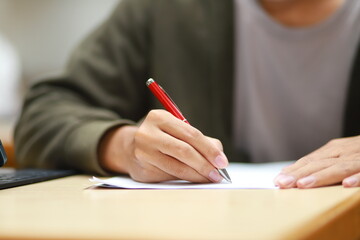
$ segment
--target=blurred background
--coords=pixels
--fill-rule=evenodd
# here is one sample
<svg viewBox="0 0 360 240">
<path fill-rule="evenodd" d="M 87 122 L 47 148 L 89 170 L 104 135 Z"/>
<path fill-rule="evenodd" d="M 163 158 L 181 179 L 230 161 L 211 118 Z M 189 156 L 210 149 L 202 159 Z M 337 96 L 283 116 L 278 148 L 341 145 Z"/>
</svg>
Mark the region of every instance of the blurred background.
<svg viewBox="0 0 360 240">
<path fill-rule="evenodd" d="M 6 143 L 12 141 L 12 133 L 14 124 L 19 114 L 24 93 L 28 87 L 43 75 L 51 74 L 62 71 L 71 52 L 82 39 L 98 25 L 107 18 L 119 0 L 0 0 L 0 116 L 0 139 Z"/>
</svg>

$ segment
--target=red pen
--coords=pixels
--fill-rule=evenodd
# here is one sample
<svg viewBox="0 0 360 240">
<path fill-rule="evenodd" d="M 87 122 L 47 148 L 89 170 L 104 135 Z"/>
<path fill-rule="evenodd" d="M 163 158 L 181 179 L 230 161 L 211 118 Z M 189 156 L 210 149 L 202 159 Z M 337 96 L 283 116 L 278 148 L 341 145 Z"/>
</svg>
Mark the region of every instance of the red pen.
<svg viewBox="0 0 360 240">
<path fill-rule="evenodd" d="M 146 84 L 151 91 L 164 107 L 165 109 L 171 113 L 176 117 L 186 123 L 190 124 L 180 111 L 179 109 L 170 97 L 160 85 L 155 82 L 151 77 L 146 83 Z"/>
<path fill-rule="evenodd" d="M 187 120 L 183 115 L 177 106 L 174 102 L 161 86 L 155 82 L 151 77 L 146 83 L 147 86 L 151 91 L 164 107 L 164 108 L 172 114 L 177 118 L 190 125 L 190 124 Z M 231 183 L 231 180 L 229 175 L 226 170 L 227 169 L 217 169 L 221 176 L 227 181 Z"/>
</svg>

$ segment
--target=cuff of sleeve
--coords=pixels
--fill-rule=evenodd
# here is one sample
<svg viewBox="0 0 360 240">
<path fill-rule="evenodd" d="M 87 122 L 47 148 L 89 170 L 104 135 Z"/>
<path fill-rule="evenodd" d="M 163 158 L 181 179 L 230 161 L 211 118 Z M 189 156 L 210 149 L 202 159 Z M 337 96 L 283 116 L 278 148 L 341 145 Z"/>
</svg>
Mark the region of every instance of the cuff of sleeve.
<svg viewBox="0 0 360 240">
<path fill-rule="evenodd" d="M 123 125 L 133 125 L 137 124 L 128 120 L 117 120 L 115 121 L 95 121 L 82 124 L 71 133 L 67 138 L 65 149 L 65 159 L 68 163 L 66 165 L 74 169 L 79 170 L 83 172 L 97 174 L 105 176 L 110 174 L 100 166 L 98 159 L 98 149 L 100 141 L 106 132 L 111 129 L 115 127 L 119 127 Z"/>
</svg>

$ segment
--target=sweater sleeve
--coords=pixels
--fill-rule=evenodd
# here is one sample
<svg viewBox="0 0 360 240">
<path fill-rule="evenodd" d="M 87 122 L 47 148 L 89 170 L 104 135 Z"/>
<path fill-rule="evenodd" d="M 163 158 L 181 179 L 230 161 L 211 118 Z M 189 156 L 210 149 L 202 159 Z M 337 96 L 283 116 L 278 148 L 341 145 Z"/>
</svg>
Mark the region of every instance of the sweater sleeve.
<svg viewBox="0 0 360 240">
<path fill-rule="evenodd" d="M 149 0 L 122 0 L 108 20 L 89 36 L 74 52 L 64 74 L 54 78 L 50 78 L 40 81 L 29 89 L 24 102 L 23 109 L 15 130 L 15 139 L 16 157 L 20 167 L 67 168 L 76 169 L 86 173 L 107 174 L 98 164 L 98 147 L 101 139 L 109 129 L 127 124 L 135 124 L 146 114 L 149 109 L 148 99 L 149 95 L 145 85 L 148 74 L 148 46 L 150 38 L 148 27 L 150 17 Z"/>
</svg>

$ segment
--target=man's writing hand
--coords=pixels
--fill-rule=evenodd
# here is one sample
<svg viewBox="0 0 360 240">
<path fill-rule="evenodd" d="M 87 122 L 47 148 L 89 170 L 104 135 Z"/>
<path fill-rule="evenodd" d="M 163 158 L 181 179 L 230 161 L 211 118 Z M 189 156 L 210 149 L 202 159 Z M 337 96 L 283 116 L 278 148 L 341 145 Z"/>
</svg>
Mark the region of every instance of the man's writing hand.
<svg viewBox="0 0 360 240">
<path fill-rule="evenodd" d="M 187 180 L 193 182 L 219 182 L 223 179 L 215 168 L 225 168 L 228 164 L 228 160 L 223 152 L 222 145 L 219 140 L 204 136 L 200 131 L 176 118 L 171 114 L 164 110 L 151 110 L 140 126 L 124 126 L 114 130 L 107 134 L 103 140 L 100 147 L 99 161 L 103 168 L 109 171 L 129 174 L 134 180 L 142 182 L 158 182 L 177 179 Z"/>
</svg>

